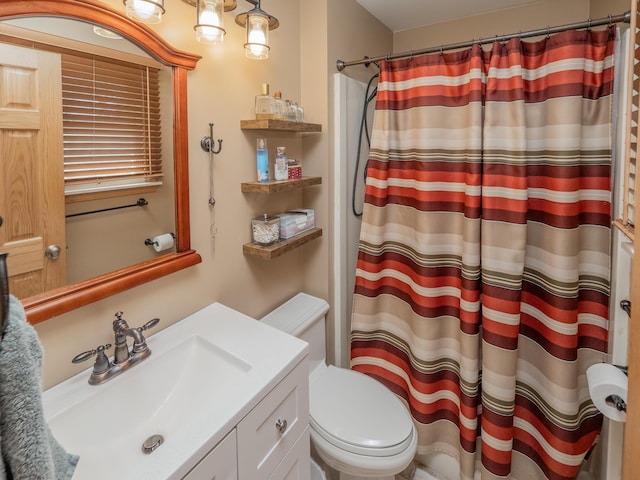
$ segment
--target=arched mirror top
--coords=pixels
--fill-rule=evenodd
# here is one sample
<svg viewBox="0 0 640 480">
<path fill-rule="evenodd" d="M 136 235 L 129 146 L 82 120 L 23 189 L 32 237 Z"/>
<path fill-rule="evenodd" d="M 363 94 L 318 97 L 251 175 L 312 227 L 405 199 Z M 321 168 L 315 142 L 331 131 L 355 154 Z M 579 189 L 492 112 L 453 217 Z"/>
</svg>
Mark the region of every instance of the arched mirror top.
<svg viewBox="0 0 640 480">
<path fill-rule="evenodd" d="M 134 21 L 103 3 L 92 0 L 37 0 L 27 2 L 23 0 L 3 0 L 0 4 L 0 19 L 40 16 L 56 16 L 85 21 L 105 27 L 130 40 L 156 59 L 169 66 L 185 68 L 189 70 L 194 69 L 201 56 L 175 49 L 151 29 L 144 25 Z"/>
<path fill-rule="evenodd" d="M 30 323 L 37 323 L 185 268 L 201 262 L 201 257 L 190 247 L 190 221 L 189 217 L 187 95 L 187 71 L 195 68 L 200 56 L 174 49 L 161 37 L 147 26 L 133 21 L 118 11 L 96 0 L 1 0 L 0 5 L 0 20 L 40 16 L 62 17 L 99 25 L 124 37 L 165 65 L 172 67 L 173 75 L 174 156 L 176 253 L 169 254 L 83 281 L 58 288 L 22 300 Z"/>
</svg>

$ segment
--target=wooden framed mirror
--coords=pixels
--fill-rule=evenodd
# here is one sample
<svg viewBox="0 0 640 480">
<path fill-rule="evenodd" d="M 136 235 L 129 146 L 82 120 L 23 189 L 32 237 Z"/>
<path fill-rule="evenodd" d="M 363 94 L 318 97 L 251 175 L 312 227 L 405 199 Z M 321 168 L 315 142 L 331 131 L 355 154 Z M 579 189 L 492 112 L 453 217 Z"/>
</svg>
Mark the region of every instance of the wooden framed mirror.
<svg viewBox="0 0 640 480">
<path fill-rule="evenodd" d="M 103 27 L 116 33 L 127 39 L 158 61 L 171 68 L 173 92 L 173 151 L 175 206 L 175 230 L 176 244 L 175 253 L 171 253 L 88 279 L 56 288 L 22 299 L 29 321 L 34 324 L 196 264 L 201 262 L 201 256 L 190 246 L 187 101 L 187 72 L 195 68 L 200 56 L 177 50 L 168 45 L 160 36 L 146 26 L 129 19 L 122 13 L 96 0 L 1 0 L 0 5 L 0 20 L 30 17 L 58 17 L 82 21 Z"/>
</svg>

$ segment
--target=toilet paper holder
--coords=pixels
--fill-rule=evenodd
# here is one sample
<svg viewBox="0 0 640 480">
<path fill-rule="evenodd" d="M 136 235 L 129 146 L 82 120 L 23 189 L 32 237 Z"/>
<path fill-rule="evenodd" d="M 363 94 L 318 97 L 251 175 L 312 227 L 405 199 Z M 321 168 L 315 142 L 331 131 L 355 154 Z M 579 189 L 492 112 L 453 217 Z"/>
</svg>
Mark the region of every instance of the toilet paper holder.
<svg viewBox="0 0 640 480">
<path fill-rule="evenodd" d="M 611 395 L 606 398 L 606 402 L 610 404 L 615 407 L 618 411 L 622 412 L 626 412 L 627 408 L 626 402 L 620 396 L 616 395 Z M 621 366 L 617 365 L 612 365 L 620 370 L 626 375 L 628 376 L 628 367 Z"/>
<path fill-rule="evenodd" d="M 144 244 L 148 246 L 157 246 L 158 244 L 158 242 L 150 238 L 146 238 L 144 241 Z M 174 233 L 170 233 L 170 234 L 173 238 L 175 241 L 175 235 Z"/>
</svg>

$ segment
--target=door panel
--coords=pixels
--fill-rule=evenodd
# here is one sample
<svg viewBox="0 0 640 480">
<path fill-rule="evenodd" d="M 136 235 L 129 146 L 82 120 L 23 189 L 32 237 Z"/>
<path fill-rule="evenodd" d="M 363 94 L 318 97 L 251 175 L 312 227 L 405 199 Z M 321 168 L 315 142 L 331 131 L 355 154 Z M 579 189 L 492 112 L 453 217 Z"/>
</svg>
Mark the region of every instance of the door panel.
<svg viewBox="0 0 640 480">
<path fill-rule="evenodd" d="M 66 268 L 62 128 L 62 108 L 59 55 L 20 47 L 0 44 L 0 174 L 8 188 L 0 193 L 0 215 L 5 221 L 0 230 L 0 250 L 9 253 L 7 261 L 11 293 L 21 299 L 66 284 Z M 49 259 L 44 255 L 48 245 L 59 245 L 62 249 L 58 259 Z"/>
</svg>

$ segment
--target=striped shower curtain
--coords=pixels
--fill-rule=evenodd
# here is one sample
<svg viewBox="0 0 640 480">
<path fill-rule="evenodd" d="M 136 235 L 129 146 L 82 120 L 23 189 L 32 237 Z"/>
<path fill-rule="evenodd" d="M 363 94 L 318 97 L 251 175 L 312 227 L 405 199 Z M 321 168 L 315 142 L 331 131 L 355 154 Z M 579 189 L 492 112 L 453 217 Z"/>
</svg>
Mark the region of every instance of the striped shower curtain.
<svg viewBox="0 0 640 480">
<path fill-rule="evenodd" d="M 462 479 L 473 479 L 476 471 L 484 479 L 573 479 L 597 438 L 603 419 L 589 399 L 585 373 L 588 366 L 606 359 L 609 285 L 610 226 L 611 99 L 613 87 L 614 28 L 600 31 L 567 31 L 533 43 L 514 39 L 485 51 L 479 46 L 463 51 L 382 62 L 365 194 L 352 321 L 352 368 L 379 379 L 407 403 L 419 432 L 419 453 L 445 452 L 459 459 Z"/>
</svg>

